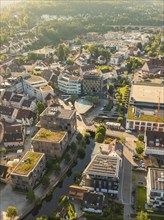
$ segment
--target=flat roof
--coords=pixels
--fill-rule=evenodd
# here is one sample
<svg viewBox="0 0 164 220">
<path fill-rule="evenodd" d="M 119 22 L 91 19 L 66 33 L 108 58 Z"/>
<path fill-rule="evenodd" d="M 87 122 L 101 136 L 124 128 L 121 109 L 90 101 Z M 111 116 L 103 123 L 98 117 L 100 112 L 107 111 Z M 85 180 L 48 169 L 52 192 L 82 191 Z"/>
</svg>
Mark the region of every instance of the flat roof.
<svg viewBox="0 0 164 220">
<path fill-rule="evenodd" d="M 164 169 L 154 168 L 149 168 L 150 176 L 150 181 L 151 189 L 164 191 Z"/>
<path fill-rule="evenodd" d="M 31 82 L 29 83 L 38 82 L 42 82 L 40 81 L 44 82 L 42 81 L 46 82 L 47 81 L 43 78 L 39 76 L 31 76 L 31 77 L 26 79 L 26 81 Z"/>
<path fill-rule="evenodd" d="M 160 103 L 163 104 L 164 104 L 164 86 L 159 86 L 147 85 L 133 84 L 131 90 L 131 100 L 133 97 L 134 101 L 138 102 L 153 103 L 158 103 L 159 101 L 159 96 L 160 98 Z"/>
<path fill-rule="evenodd" d="M 146 131 L 147 143 L 147 147 L 151 148 L 155 148 L 159 150 L 160 147 L 164 152 L 164 132 L 156 131 Z"/>
<path fill-rule="evenodd" d="M 41 128 L 33 138 L 32 140 L 40 141 L 53 142 L 59 142 L 63 139 L 67 132 L 62 131 L 60 132 L 53 131 L 45 129 L 46 128 Z"/>
<path fill-rule="evenodd" d="M 52 87 L 47 85 L 48 86 L 43 86 L 39 88 L 44 92 L 54 91 L 53 90 L 53 88 Z"/>
<path fill-rule="evenodd" d="M 21 160 L 15 168 L 13 172 L 11 173 L 13 174 L 24 175 L 28 175 L 33 169 L 41 159 L 44 155 L 43 153 L 34 152 L 28 151 Z"/>
<path fill-rule="evenodd" d="M 42 112 L 41 116 L 47 115 L 48 116 L 53 116 L 57 118 L 68 119 L 70 119 L 73 114 L 75 111 L 76 110 L 72 110 L 64 109 L 60 106 L 56 106 L 58 107 L 48 107 Z"/>
<path fill-rule="evenodd" d="M 119 158 L 112 156 L 98 154 L 96 155 L 95 155 L 89 164 L 86 168 L 84 172 L 85 174 L 92 175 L 110 177 L 117 177 L 118 179 L 119 165 Z"/>
</svg>

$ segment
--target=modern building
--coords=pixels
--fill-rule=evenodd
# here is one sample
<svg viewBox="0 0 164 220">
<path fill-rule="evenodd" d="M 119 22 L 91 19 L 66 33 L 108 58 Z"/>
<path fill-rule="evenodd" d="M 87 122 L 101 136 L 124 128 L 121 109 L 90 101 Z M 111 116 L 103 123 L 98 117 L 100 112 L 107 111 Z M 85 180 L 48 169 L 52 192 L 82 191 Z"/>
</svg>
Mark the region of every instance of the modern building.
<svg viewBox="0 0 164 220">
<path fill-rule="evenodd" d="M 145 144 L 145 154 L 150 155 L 157 155 L 164 156 L 164 132 L 154 131 L 146 131 L 145 134 L 144 138 Z"/>
<path fill-rule="evenodd" d="M 39 101 L 45 102 L 45 98 L 49 93 L 53 95 L 54 95 L 54 91 L 52 87 L 50 86 L 48 86 L 48 82 L 43 78 L 39 76 L 32 76 L 24 80 L 24 92 L 30 96 L 31 97 L 37 97 L 35 98 Z"/>
<path fill-rule="evenodd" d="M 82 175 L 82 180 L 80 184 L 82 186 L 88 187 L 91 191 L 92 190 L 99 192 L 108 193 L 117 196 L 118 192 L 119 179 L 120 161 L 118 157 L 114 156 L 104 155 L 100 154 L 96 154 L 88 165 L 84 171 Z"/>
<path fill-rule="evenodd" d="M 14 94 L 10 100 L 10 105 L 15 108 L 21 108 L 22 104 L 24 100 L 24 95 L 20 94 Z"/>
<path fill-rule="evenodd" d="M 100 94 L 102 93 L 103 85 L 103 79 L 102 75 L 98 72 L 86 72 L 86 74 L 85 72 L 83 76 L 82 87 L 82 93 L 85 95 L 95 95 Z"/>
<path fill-rule="evenodd" d="M 128 112 L 126 122 L 126 129 L 137 130 L 151 130 L 164 131 L 164 89 L 163 85 L 148 85 L 134 84 L 131 89 L 130 100 Z"/>
<path fill-rule="evenodd" d="M 67 94 L 81 94 L 81 80 L 79 76 L 74 76 L 67 74 L 60 74 L 58 78 L 58 89 L 63 92 Z"/>
<path fill-rule="evenodd" d="M 164 209 L 164 169 L 154 168 L 150 168 L 148 169 L 147 180 L 147 204 L 153 208 L 160 208 Z"/>
<path fill-rule="evenodd" d="M 61 131 L 56 132 L 42 128 L 37 132 L 37 133 L 32 139 L 32 143 L 34 151 L 36 152 L 40 152 L 45 153 L 45 155 L 48 157 L 52 157 L 61 158 L 64 152 L 67 147 L 68 143 L 68 136 L 67 132 Z"/>
<path fill-rule="evenodd" d="M 48 129 L 60 131 L 64 131 L 68 132 L 68 136 L 70 137 L 73 135 L 77 128 L 76 113 L 76 111 L 74 110 L 68 110 L 64 109 L 59 106 L 57 107 L 48 107 L 41 113 L 40 117 L 40 121 L 41 127 Z"/>
<path fill-rule="evenodd" d="M 36 184 L 38 184 L 41 178 L 44 174 L 45 167 L 46 163 L 45 155 L 42 153 L 28 151 L 16 166 L 12 172 L 11 175 L 12 184 L 14 188 L 18 188 L 26 190 L 32 190 Z"/>
</svg>

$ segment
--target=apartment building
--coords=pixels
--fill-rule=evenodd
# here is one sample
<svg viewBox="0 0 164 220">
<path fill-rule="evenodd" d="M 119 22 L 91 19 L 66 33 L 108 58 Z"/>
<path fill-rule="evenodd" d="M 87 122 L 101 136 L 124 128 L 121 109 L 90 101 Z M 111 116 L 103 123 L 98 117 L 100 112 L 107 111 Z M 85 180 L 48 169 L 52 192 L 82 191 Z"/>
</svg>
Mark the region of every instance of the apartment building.
<svg viewBox="0 0 164 220">
<path fill-rule="evenodd" d="M 16 121 L 16 118 L 18 110 L 17 109 L 3 106 L 0 106 L 0 121 L 4 121 L 10 123 L 14 123 L 12 122 Z"/>
<path fill-rule="evenodd" d="M 96 154 L 88 165 L 84 171 L 82 176 L 83 176 L 82 180 L 80 184 L 82 186 L 88 187 L 91 191 L 92 190 L 99 192 L 108 193 L 117 196 L 118 192 L 119 180 L 119 176 L 120 162 L 119 158 L 115 156 L 111 156 L 107 155 Z"/>
<path fill-rule="evenodd" d="M 81 80 L 79 76 L 75 76 L 67 74 L 60 74 L 58 77 L 58 89 L 63 92 L 67 94 L 81 94 Z"/>
<path fill-rule="evenodd" d="M 39 76 L 32 76 L 24 80 L 24 92 L 30 96 L 31 97 L 37 97 L 35 98 L 39 101 L 45 102 L 45 98 L 49 93 L 53 95 L 54 95 L 54 91 L 52 87 L 50 86 L 48 86 L 48 82 L 43 78 Z"/>
<path fill-rule="evenodd" d="M 160 208 L 164 209 L 164 169 L 154 168 L 150 168 L 148 169 L 147 180 L 147 203 L 150 207 L 155 208 Z"/>
<path fill-rule="evenodd" d="M 67 132 L 61 131 L 56 132 L 54 131 L 48 130 L 42 127 L 32 139 L 32 142 L 33 148 L 35 152 L 39 152 L 46 153 L 44 154 L 48 157 L 52 157 L 61 158 L 64 152 L 67 147 L 68 143 L 68 136 Z"/>
<path fill-rule="evenodd" d="M 64 109 L 59 106 L 57 107 L 48 107 L 41 113 L 40 117 L 40 121 L 41 127 L 48 129 L 60 131 L 64 131 L 68 132 L 68 136 L 70 137 L 73 135 L 77 128 L 76 113 L 76 111 L 74 110 L 68 110 Z"/>
<path fill-rule="evenodd" d="M 45 155 L 42 153 L 28 151 L 20 161 L 14 169 L 11 174 L 11 177 L 13 188 L 19 188 L 25 190 L 32 190 L 37 183 L 39 183 L 39 182 L 41 178 L 44 174 L 45 167 L 46 163 Z"/>
<path fill-rule="evenodd" d="M 131 89 L 130 100 L 126 123 L 126 129 L 137 130 L 143 130 L 141 131 L 147 130 L 151 130 L 164 131 L 164 87 L 161 85 L 148 85 L 134 84 Z"/>
<path fill-rule="evenodd" d="M 144 138 L 145 144 L 145 154 L 150 155 L 157 155 L 164 156 L 164 132 L 154 131 L 146 131 L 145 134 Z"/>
</svg>

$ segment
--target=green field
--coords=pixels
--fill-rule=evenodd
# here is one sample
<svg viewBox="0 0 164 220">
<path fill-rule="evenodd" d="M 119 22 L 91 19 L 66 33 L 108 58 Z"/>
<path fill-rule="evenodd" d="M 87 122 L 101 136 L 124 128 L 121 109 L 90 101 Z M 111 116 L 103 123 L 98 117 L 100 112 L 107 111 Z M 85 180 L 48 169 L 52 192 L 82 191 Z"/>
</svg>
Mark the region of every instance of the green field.
<svg viewBox="0 0 164 220">
<path fill-rule="evenodd" d="M 136 191 L 136 207 L 137 211 L 139 211 L 143 210 L 143 211 L 145 210 L 146 198 L 146 187 L 142 186 L 137 186 Z"/>
</svg>

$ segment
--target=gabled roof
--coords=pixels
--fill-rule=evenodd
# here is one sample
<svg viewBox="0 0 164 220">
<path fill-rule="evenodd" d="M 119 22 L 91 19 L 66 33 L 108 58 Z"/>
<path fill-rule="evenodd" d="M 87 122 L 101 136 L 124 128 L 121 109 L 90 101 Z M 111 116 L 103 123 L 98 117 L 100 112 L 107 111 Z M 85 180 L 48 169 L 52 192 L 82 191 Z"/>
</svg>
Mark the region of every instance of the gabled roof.
<svg viewBox="0 0 164 220">
<path fill-rule="evenodd" d="M 14 102 L 18 102 L 18 103 L 22 100 L 23 96 L 24 95 L 19 94 L 15 94 L 11 99 L 10 101 Z"/>
<path fill-rule="evenodd" d="M 34 100 L 24 100 L 22 104 L 22 107 L 30 107 L 33 101 Z"/>
<path fill-rule="evenodd" d="M 23 141 L 23 135 L 21 131 L 21 133 L 15 132 L 13 133 L 5 133 L 3 139 L 4 144 L 6 142 L 12 142 L 10 143 L 14 142 L 18 142 Z"/>
<path fill-rule="evenodd" d="M 11 98 L 13 93 L 8 91 L 6 91 L 3 96 L 2 99 L 3 100 L 10 101 Z"/>
<path fill-rule="evenodd" d="M 7 107 L 3 106 L 0 106 L 0 114 L 5 115 L 12 116 L 13 112 L 14 112 L 14 108 Z"/>
<path fill-rule="evenodd" d="M 33 112 L 29 110 L 22 109 L 18 109 L 18 112 L 16 118 L 17 119 L 19 120 L 20 118 L 20 120 L 24 118 L 29 118 L 27 119 L 33 118 L 37 115 Z"/>
<path fill-rule="evenodd" d="M 83 72 L 88 71 L 95 69 L 95 65 L 94 64 L 91 64 L 83 66 L 80 67 Z"/>
</svg>

